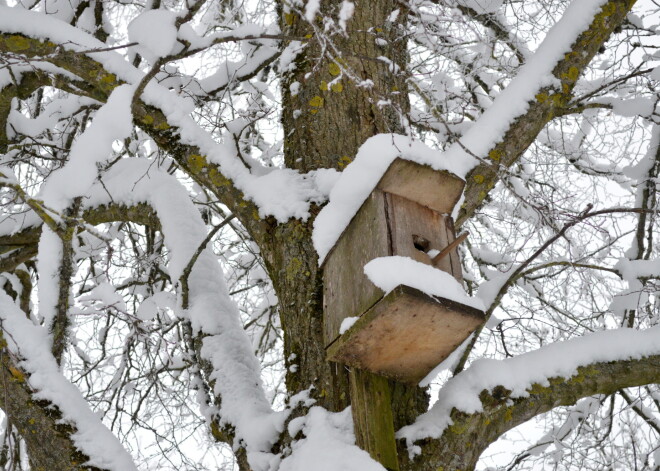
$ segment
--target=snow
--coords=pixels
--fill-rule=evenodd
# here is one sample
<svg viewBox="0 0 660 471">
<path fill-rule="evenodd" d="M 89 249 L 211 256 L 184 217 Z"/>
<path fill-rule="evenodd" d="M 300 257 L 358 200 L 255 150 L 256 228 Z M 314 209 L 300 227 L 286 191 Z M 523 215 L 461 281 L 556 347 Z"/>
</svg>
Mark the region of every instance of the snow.
<svg viewBox="0 0 660 471">
<path fill-rule="evenodd" d="M 306 416 L 298 419 L 296 424 L 292 427 L 292 431 L 301 430 L 306 437 L 296 441 L 292 445 L 292 454 L 281 462 L 278 471 L 301 471 L 305 470 L 324 471 L 385 471 L 382 466 L 371 458 L 368 453 L 355 446 L 355 441 L 351 411 L 350 407 L 339 413 L 332 413 L 320 407 L 312 407 Z"/>
<path fill-rule="evenodd" d="M 335 169 L 319 169 L 309 172 L 309 175 L 314 181 L 315 186 L 321 195 L 326 199 L 328 198 L 332 189 L 342 174 Z"/>
<path fill-rule="evenodd" d="M 171 55 L 177 43 L 177 30 L 175 24 L 176 16 L 174 12 L 162 9 L 145 11 L 128 24 L 128 33 L 129 41 L 140 43 L 136 48 L 139 53 L 148 60 L 153 63 L 155 59 Z"/>
<path fill-rule="evenodd" d="M 638 245 L 634 243 L 626 252 L 624 257 L 620 258 L 614 267 L 620 274 L 623 281 L 627 284 L 627 288 L 618 293 L 614 296 L 609 309 L 623 318 L 626 310 L 639 308 L 640 304 L 648 301 L 649 294 L 644 288 L 643 278 L 654 278 L 660 271 L 660 260 L 656 259 L 650 260 L 641 259 Z M 652 181 L 652 169 L 655 164 L 657 151 L 660 144 L 660 126 L 656 124 L 652 127 L 651 137 L 646 155 L 637 164 L 623 168 L 623 173 L 634 182 L 636 194 L 636 206 L 642 205 L 644 193 Z"/>
<path fill-rule="evenodd" d="M 322 263 L 325 257 L 362 204 L 376 186 L 383 175 L 397 157 L 427 165 L 437 170 L 445 170 L 463 177 L 471 167 L 470 161 L 448 159 L 423 143 L 403 135 L 391 134 L 379 134 L 368 139 L 360 148 L 354 161 L 346 167 L 330 193 L 330 201 L 319 214 L 314 223 L 313 243 L 319 255 L 319 263 Z"/>
<path fill-rule="evenodd" d="M 305 14 L 304 12 L 305 17 L 308 22 L 312 23 L 320 9 L 320 0 L 308 0 L 305 6 Z"/>
<path fill-rule="evenodd" d="M 285 222 L 290 218 L 309 218 L 310 203 L 320 203 L 325 201 L 325 196 L 315 185 L 315 175 L 304 174 L 288 169 L 277 169 L 255 166 L 248 171 L 239 159 L 231 135 L 223 135 L 225 143 L 219 143 L 196 123 L 190 115 L 194 108 L 194 102 L 167 89 L 152 81 L 145 88 L 142 98 L 147 104 L 161 108 L 171 126 L 178 126 L 181 143 L 199 147 L 208 160 L 218 165 L 221 173 L 233 181 L 236 187 L 244 193 L 246 199 L 253 201 L 258 207 L 260 217 L 273 216 L 280 222 Z M 0 31 L 25 34 L 38 39 L 48 39 L 70 50 L 103 48 L 107 46 L 81 30 L 54 18 L 20 8 L 0 7 Z M 124 57 L 112 51 L 100 53 L 87 53 L 89 57 L 99 62 L 108 71 L 129 84 L 137 84 L 145 74 L 128 63 Z M 264 59 L 258 51 L 244 67 L 255 67 L 255 60 Z M 271 55 L 277 53 L 264 46 Z"/>
<path fill-rule="evenodd" d="M 137 310 L 136 315 L 140 320 L 147 321 L 153 319 L 156 315 L 159 309 L 167 308 L 176 309 L 176 303 L 171 292 L 158 292 L 142 301 Z"/>
<path fill-rule="evenodd" d="M 215 256 L 208 248 L 201 252 L 188 278 L 189 294 L 189 308 L 178 315 L 189 319 L 194 332 L 204 334 L 201 355 L 214 366 L 211 379 L 215 380 L 215 391 L 223 398 L 219 411 L 221 422 L 234 426 L 236 437 L 245 445 L 250 462 L 255 470 L 268 469 L 270 449 L 284 427 L 287 412 L 273 412 L 264 392 L 260 378 L 260 366 L 254 355 L 251 343 L 241 324 L 237 307 L 228 294 L 221 268 Z M 186 190 L 175 177 L 155 166 L 153 161 L 146 159 L 125 159 L 118 162 L 103 175 L 103 182 L 94 185 L 86 204 L 96 206 L 112 201 L 117 204 L 130 205 L 143 202 L 151 205 L 158 215 L 167 246 L 170 251 L 169 274 L 175 280 L 181 277 L 185 268 L 206 236 L 207 229 Z M 148 319 L 151 309 L 146 305 L 147 312 L 141 314 Z"/>
<path fill-rule="evenodd" d="M 59 271 L 61 266 L 63 251 L 62 241 L 58 235 L 47 226 L 43 225 L 38 247 L 37 264 L 37 268 L 39 275 L 37 284 L 38 290 L 38 312 L 45 325 L 49 326 L 55 317 L 59 294 Z"/>
<path fill-rule="evenodd" d="M 653 113 L 655 105 L 655 100 L 651 98 L 639 97 L 625 99 L 610 97 L 604 97 L 597 100 L 598 103 L 611 105 L 614 113 L 624 117 L 633 117 L 640 116 L 649 117 Z"/>
<path fill-rule="evenodd" d="M 127 159 L 117 163 L 103 175 L 103 186 L 94 180 L 97 176 L 96 163 L 102 163 L 110 154 L 110 146 L 131 124 L 131 119 L 119 119 L 123 109 L 128 111 L 129 86 L 120 87 L 112 94 L 118 100 L 111 100 L 98 112 L 88 134 L 90 138 L 79 137 L 79 156 L 90 150 L 89 162 L 84 162 L 72 154 L 71 163 L 57 173 L 70 173 L 74 181 L 70 189 L 64 182 L 65 178 L 54 175 L 44 186 L 44 193 L 49 200 L 64 204 L 67 198 L 80 195 L 88 189 L 84 204 L 88 207 L 111 202 L 129 204 L 143 202 L 151 204 L 158 214 L 170 253 L 169 274 L 175 280 L 179 278 L 197 248 L 206 235 L 206 229 L 186 191 L 175 178 L 158 169 L 153 162 L 146 159 Z M 233 426 L 238 440 L 245 445 L 253 469 L 267 469 L 272 459 L 270 448 L 282 429 L 286 413 L 273 413 L 260 383 L 260 368 L 239 319 L 237 308 L 228 297 L 221 270 L 215 257 L 208 251 L 203 251 L 189 276 L 190 298 L 189 308 L 177 314 L 189 318 L 194 329 L 205 335 L 201 353 L 213 366 L 216 391 L 223 397 L 219 412 L 221 420 Z M 177 126 L 182 143 L 198 146 L 210 161 L 218 164 L 222 173 L 233 180 L 238 188 L 259 205 L 261 216 L 272 215 L 282 222 L 294 217 L 309 217 L 309 202 L 322 202 L 326 196 L 315 187 L 317 174 L 303 175 L 293 171 L 255 167 L 249 172 L 237 158 L 232 136 L 225 136 L 226 143 L 220 143 L 196 124 L 190 115 L 194 108 L 194 102 L 151 82 L 145 89 L 142 97 L 146 103 L 161 107 L 171 125 Z M 18 8 L 0 7 L 0 30 L 9 33 L 19 33 L 50 40 L 72 50 L 102 48 L 106 45 L 80 30 L 56 19 Z M 111 51 L 87 54 L 102 64 L 106 70 L 129 84 L 137 84 L 145 74 L 129 64 L 121 55 Z M 91 146 L 92 136 L 98 136 L 102 145 Z"/>
<path fill-rule="evenodd" d="M 27 117 L 18 110 L 11 110 L 9 117 L 10 126 L 8 126 L 8 136 L 14 136 L 14 130 L 18 133 L 31 136 L 36 136 L 47 130 L 52 130 L 57 128 L 58 120 L 70 116 L 82 107 L 98 103 L 94 100 L 86 97 L 81 97 L 72 95 L 64 99 L 57 99 L 48 104 L 37 118 L 31 119 Z"/>
<path fill-rule="evenodd" d="M 506 272 L 501 272 L 494 270 L 490 270 L 488 273 L 488 280 L 480 285 L 476 295 L 486 306 L 491 306 L 496 299 L 498 294 L 505 285 L 509 279 L 509 272 L 512 273 L 516 270 L 513 268 Z"/>
<path fill-rule="evenodd" d="M 406 439 L 410 450 L 415 441 L 427 438 L 439 438 L 445 429 L 452 424 L 450 414 L 453 408 L 468 414 L 479 412 L 483 410 L 479 395 L 484 389 L 491 390 L 497 386 L 502 386 L 510 390 L 512 398 L 525 397 L 529 394 L 528 390 L 533 384 L 548 385 L 548 379 L 556 377 L 568 378 L 576 374 L 579 367 L 598 362 L 639 359 L 652 355 L 660 355 L 660 325 L 646 330 L 620 329 L 589 334 L 580 338 L 554 343 L 535 351 L 504 360 L 482 359 L 477 360 L 466 370 L 448 381 L 440 391 L 439 399 L 429 411 L 419 417 L 414 424 L 404 427 L 397 432 L 397 438 Z"/>
<path fill-rule="evenodd" d="M 359 315 L 354 317 L 347 317 L 342 320 L 339 330 L 339 334 L 342 334 L 349 330 L 359 319 Z"/>
<path fill-rule="evenodd" d="M 644 186 L 640 183 L 643 183 L 649 178 L 649 173 L 655 162 L 655 157 L 660 145 L 660 125 L 656 124 L 652 127 L 651 137 L 646 155 L 635 165 L 624 167 L 623 172 L 627 177 L 638 181 L 638 199 Z M 638 205 L 642 202 L 638 200 Z"/>
<path fill-rule="evenodd" d="M 343 0 L 341 8 L 339 14 L 339 24 L 341 28 L 345 31 L 347 27 L 347 22 L 353 17 L 355 7 L 354 3 L 348 0 Z"/>
<path fill-rule="evenodd" d="M 364 266 L 364 272 L 373 283 L 388 294 L 399 285 L 405 285 L 419 290 L 429 295 L 443 298 L 469 306 L 484 311 L 485 307 L 479 298 L 468 297 L 461 285 L 452 275 L 434 267 L 417 261 L 408 257 L 396 256 L 375 258 Z"/>
<path fill-rule="evenodd" d="M 254 50 L 248 53 L 249 60 L 227 61 L 221 64 L 215 72 L 204 78 L 199 81 L 200 88 L 205 93 L 210 93 L 216 90 L 224 89 L 238 76 L 247 76 L 257 71 L 262 64 L 274 58 L 278 53 L 277 48 L 265 46 L 258 47 L 254 46 Z"/>
<path fill-rule="evenodd" d="M 314 233 L 314 242 L 321 261 L 325 256 L 392 160 L 396 157 L 418 159 L 417 151 L 422 148 L 422 161 L 439 169 L 446 169 L 462 177 L 479 162 L 462 147 L 482 158 L 502 137 L 513 121 L 524 112 L 540 88 L 554 83 L 551 73 L 555 65 L 569 49 L 577 35 L 585 29 L 604 0 L 582 0 L 571 3 L 562 19 L 552 28 L 538 50 L 521 69 L 519 74 L 461 139 L 462 145 L 454 144 L 443 154 L 433 151 L 422 144 L 401 136 L 375 136 L 363 145 L 355 160 L 343 173 L 348 175 L 337 183 L 338 190 L 331 192 L 331 203 L 322 212 Z M 178 126 L 182 143 L 198 146 L 210 161 L 218 165 L 222 174 L 231 179 L 247 198 L 258 205 L 260 217 L 272 215 L 281 223 L 292 217 L 306 219 L 309 215 L 309 204 L 324 202 L 324 195 L 316 188 L 311 177 L 287 169 L 245 168 L 238 158 L 231 139 L 227 136 L 225 144 L 219 144 L 190 117 L 191 104 L 181 97 L 152 82 L 146 88 L 142 97 L 147 103 L 161 108 L 171 125 Z M 20 33 L 62 44 L 68 50 L 102 48 L 106 45 L 80 30 L 55 18 L 19 8 L 0 7 L 0 30 L 9 33 Z M 144 74 L 132 66 L 119 54 L 112 52 L 88 54 L 127 83 L 138 83 Z M 306 3 L 305 14 L 313 18 L 321 4 L 317 0 Z M 171 28 L 168 33 L 155 35 L 172 41 Z M 142 15 L 169 15 L 156 10 Z M 158 17 L 159 26 L 170 20 Z M 494 3 L 489 2 L 481 8 L 493 8 Z M 372 152 L 376 155 L 359 158 Z M 251 59 L 247 67 L 256 63 Z"/>
<path fill-rule="evenodd" d="M 114 306 L 121 311 L 126 311 L 127 309 L 123 296 L 116 291 L 113 285 L 105 282 L 100 283 L 85 295 L 78 298 L 79 301 L 94 301 L 103 307 L 108 306 Z"/>
<path fill-rule="evenodd" d="M 535 53 L 531 55 L 513 80 L 498 96 L 490 107 L 481 115 L 460 140 L 461 144 L 453 144 L 446 153 L 448 158 L 452 160 L 466 159 L 476 163 L 474 157 L 464 150 L 463 146 L 481 158 L 500 141 L 516 118 L 527 111 L 528 103 L 536 100 L 535 96 L 541 88 L 555 84 L 556 80 L 552 74 L 555 65 L 562 60 L 579 34 L 588 28 L 595 14 L 605 2 L 605 0 L 579 0 L 571 3 L 562 17 L 548 32 L 544 40 Z M 492 5 L 487 0 L 471 0 L 467 3 L 478 3 Z"/>
<path fill-rule="evenodd" d="M 87 464 L 112 471 L 129 471 L 137 469 L 131 457 L 118 440 L 102 423 L 96 413 L 91 410 L 88 403 L 82 396 L 79 390 L 62 375 L 50 349 L 51 342 L 47 330 L 39 326 L 35 326 L 4 292 L 0 292 L 0 319 L 8 346 L 15 358 L 23 358 L 18 365 L 29 375 L 26 379 L 31 388 L 36 391 L 35 399 L 46 400 L 57 406 L 61 413 L 63 421 L 74 426 L 76 431 L 71 435 L 76 447 L 90 458 Z"/>
<path fill-rule="evenodd" d="M 652 70 L 650 74 L 650 78 L 653 80 L 660 81 L 660 66 L 657 66 Z"/>
<path fill-rule="evenodd" d="M 60 211 L 68 207 L 73 198 L 84 195 L 98 177 L 98 167 L 112 158 L 112 146 L 115 140 L 122 140 L 129 136 L 132 130 L 132 115 L 130 109 L 130 105 L 133 94 L 133 87 L 125 84 L 114 89 L 107 101 L 96 113 L 91 124 L 73 143 L 67 163 L 60 169 L 51 174 L 42 187 L 39 196 L 50 208 Z"/>
<path fill-rule="evenodd" d="M 629 281 L 644 277 L 648 278 L 657 277 L 660 272 L 660 259 L 652 260 L 636 260 L 620 259 L 614 268 L 620 272 L 623 279 Z"/>
</svg>

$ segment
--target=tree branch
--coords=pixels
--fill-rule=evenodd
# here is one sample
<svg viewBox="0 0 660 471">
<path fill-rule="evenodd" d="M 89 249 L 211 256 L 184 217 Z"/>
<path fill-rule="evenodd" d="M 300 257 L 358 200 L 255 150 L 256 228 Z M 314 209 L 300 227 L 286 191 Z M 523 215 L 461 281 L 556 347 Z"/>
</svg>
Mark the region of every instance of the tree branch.
<svg viewBox="0 0 660 471">
<path fill-rule="evenodd" d="M 232 181 L 222 174 L 218 165 L 209 162 L 197 146 L 182 143 L 180 136 L 180 130 L 170 125 L 164 113 L 156 107 L 147 105 L 141 100 L 135 100 L 132 109 L 134 116 L 134 123 L 145 131 L 161 149 L 169 153 L 184 171 L 200 185 L 207 188 L 236 215 L 257 242 L 262 241 L 270 227 L 258 217 L 258 206 L 245 198 L 243 192 L 236 188 Z M 20 54 L 28 60 L 37 59 L 49 62 L 80 77 L 85 77 L 87 85 L 85 90 L 87 95 L 101 102 L 105 102 L 113 89 L 125 83 L 114 74 L 106 71 L 102 64 L 83 54 L 65 49 L 50 41 L 44 41 L 22 35 L 0 34 L 0 53 Z"/>
<path fill-rule="evenodd" d="M 528 390 L 530 396 L 517 398 L 510 397 L 511 392 L 503 387 L 496 387 L 489 391 L 483 390 L 479 397 L 483 410 L 470 414 L 453 409 L 451 413 L 452 425 L 447 428 L 439 439 L 430 439 L 416 443 L 422 447 L 423 462 L 412 461 L 408 469 L 421 471 L 452 470 L 472 470 L 483 451 L 502 434 L 540 414 L 544 413 L 556 407 L 572 405 L 582 398 L 599 394 L 611 394 L 621 389 L 660 382 L 660 355 L 654 355 L 641 359 L 610 362 L 599 362 L 578 368 L 576 374 L 568 378 L 557 377 L 548 379 L 548 384 L 533 384 Z"/>
</svg>

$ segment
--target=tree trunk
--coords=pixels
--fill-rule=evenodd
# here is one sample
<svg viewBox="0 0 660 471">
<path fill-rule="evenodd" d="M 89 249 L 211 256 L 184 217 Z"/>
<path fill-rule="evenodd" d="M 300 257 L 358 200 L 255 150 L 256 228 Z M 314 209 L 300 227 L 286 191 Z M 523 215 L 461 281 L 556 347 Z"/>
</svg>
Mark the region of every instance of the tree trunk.
<svg viewBox="0 0 660 471">
<path fill-rule="evenodd" d="M 325 28 L 316 21 L 316 30 L 295 12 L 281 9 L 282 28 L 286 35 L 298 37 L 315 36 L 296 58 L 294 69 L 283 77 L 283 117 L 285 162 L 287 166 L 305 172 L 321 168 L 343 169 L 354 157 L 365 140 L 378 133 L 404 133 L 407 121 L 406 117 L 410 107 L 404 75 L 397 72 L 404 69 L 407 62 L 406 42 L 401 21 L 405 21 L 406 14 L 395 0 L 355 1 L 355 11 L 347 26 L 347 36 L 340 32 L 329 37 L 319 37 Z M 347 370 L 344 366 L 326 361 L 323 334 L 322 270 L 318 266 L 318 259 L 311 240 L 315 212 L 308 221 L 291 220 L 286 224 L 274 227 L 271 238 L 262 252 L 279 299 L 280 317 L 284 333 L 284 356 L 287 368 L 286 385 L 291 394 L 315 385 L 314 395 L 319 404 L 335 412 L 348 406 L 350 395 Z M 428 400 L 425 390 L 390 381 L 395 429 L 411 422 L 419 413 L 427 408 Z M 322 14 L 337 18 L 342 1 L 322 2 Z"/>
</svg>

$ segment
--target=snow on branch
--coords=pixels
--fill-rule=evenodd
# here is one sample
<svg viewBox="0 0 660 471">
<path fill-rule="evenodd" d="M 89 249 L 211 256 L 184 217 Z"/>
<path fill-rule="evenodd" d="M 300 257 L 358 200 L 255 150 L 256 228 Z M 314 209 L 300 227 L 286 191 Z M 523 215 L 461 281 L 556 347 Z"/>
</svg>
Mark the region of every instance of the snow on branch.
<svg viewBox="0 0 660 471">
<path fill-rule="evenodd" d="M 595 15 L 607 0 L 576 0 L 571 3 L 562 17 L 549 31 L 536 52 L 526 62 L 512 81 L 498 96 L 493 103 L 465 134 L 458 143 L 453 144 L 447 152 L 449 158 L 458 160 L 467 159 L 472 162 L 477 163 L 472 154 L 485 158 L 488 151 L 501 141 L 515 119 L 524 114 L 529 109 L 529 102 L 535 101 L 535 96 L 543 87 L 556 86 L 560 89 L 561 85 L 553 73 L 554 68 L 569 50 L 579 35 L 589 27 Z"/>
<path fill-rule="evenodd" d="M 243 192 L 245 198 L 257 204 L 260 217 L 273 216 L 280 222 L 285 222 L 290 218 L 308 218 L 310 203 L 322 203 L 328 196 L 319 180 L 319 172 L 304 174 L 288 169 L 275 169 L 254 165 L 249 169 L 239 160 L 231 135 L 224 136 L 224 143 L 219 143 L 193 120 L 191 114 L 195 107 L 193 100 L 179 95 L 152 81 L 145 88 L 141 98 L 149 105 L 154 106 L 166 116 L 168 126 L 175 127 L 181 143 L 198 149 L 212 163 L 218 166 L 219 172 L 233 182 L 237 189 Z M 59 47 L 71 52 L 83 51 L 86 56 L 100 64 L 106 73 L 98 76 L 110 81 L 105 86 L 112 88 L 112 82 L 136 85 L 144 78 L 145 74 L 133 66 L 122 56 L 114 51 L 108 51 L 105 44 L 81 30 L 63 22 L 54 17 L 16 7 L 0 7 L 0 31 L 9 34 L 18 34 L 61 45 L 56 47 L 42 42 L 32 48 L 29 39 L 23 36 L 13 36 L 20 45 L 16 52 L 35 55 L 52 53 Z M 257 62 L 263 62 L 262 54 L 255 54 Z M 75 69 L 75 64 L 60 64 Z M 4 47 L 11 49 L 11 45 L 5 41 Z M 57 55 L 51 60 L 57 63 Z"/>
<path fill-rule="evenodd" d="M 64 166 L 50 175 L 41 188 L 39 196 L 50 208 L 61 211 L 68 207 L 74 197 L 81 196 L 85 194 L 97 178 L 100 166 L 108 161 L 113 157 L 112 146 L 115 140 L 122 140 L 129 136 L 132 130 L 132 119 L 130 111 L 130 105 L 134 88 L 125 84 L 114 89 L 107 101 L 95 114 L 91 125 L 74 141 L 69 154 L 68 160 Z"/>
<path fill-rule="evenodd" d="M 74 426 L 75 430 L 71 437 L 76 447 L 89 458 L 89 465 L 112 471 L 128 471 L 137 470 L 130 455 L 123 447 L 118 440 L 102 423 L 100 419 L 90 408 L 78 389 L 62 375 L 50 349 L 51 344 L 47 331 L 43 327 L 35 326 L 4 292 L 0 290 L 0 319 L 4 337 L 12 354 L 21 359 L 19 366 L 29 375 L 26 379 L 31 387 L 36 391 L 33 398 L 48 401 L 58 407 L 64 421 Z"/>
<path fill-rule="evenodd" d="M 571 101 L 573 90 L 585 68 L 613 31 L 624 22 L 633 3 L 627 2 L 592 0 L 576 0 L 570 4 L 558 22 L 551 28 L 535 53 L 521 68 L 518 74 L 462 138 L 447 152 L 459 154 L 466 153 L 489 159 L 476 166 L 468 175 L 464 202 L 456 219 L 456 225 L 460 227 L 484 201 L 499 179 L 498 173 L 515 163 L 550 120 L 562 114 Z"/>
<path fill-rule="evenodd" d="M 420 416 L 415 423 L 398 431 L 398 437 L 406 440 L 410 446 L 416 441 L 428 438 L 439 438 L 452 423 L 451 414 L 454 409 L 469 414 L 481 412 L 484 406 L 479 395 L 485 390 L 490 392 L 496 388 L 505 388 L 510 391 L 509 397 L 513 399 L 528 396 L 534 385 L 549 386 L 549 380 L 553 378 L 569 378 L 577 374 L 579 368 L 597 363 L 636 360 L 660 355 L 660 327 L 654 327 L 643 331 L 624 329 L 593 333 L 580 338 L 554 343 L 538 350 L 505 360 L 482 359 L 476 361 L 466 370 L 448 381 L 441 390 L 438 401 L 428 412 Z M 656 380 L 660 380 L 660 371 Z"/>
</svg>

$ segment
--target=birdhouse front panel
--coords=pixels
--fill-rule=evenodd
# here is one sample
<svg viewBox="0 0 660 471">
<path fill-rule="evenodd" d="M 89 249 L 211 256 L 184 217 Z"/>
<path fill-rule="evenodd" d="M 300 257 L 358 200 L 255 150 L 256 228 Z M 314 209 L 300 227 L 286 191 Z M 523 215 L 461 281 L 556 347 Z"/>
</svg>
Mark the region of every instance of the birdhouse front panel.
<svg viewBox="0 0 660 471">
<path fill-rule="evenodd" d="M 452 218 L 408 199 L 391 193 L 385 193 L 385 200 L 387 208 L 388 224 L 391 240 L 391 255 L 407 256 L 419 262 L 431 265 L 433 256 L 446 247 L 455 239 L 455 235 Z M 462 280 L 462 270 L 457 252 L 454 251 L 434 265 L 444 271 L 451 274 L 460 281 Z"/>
<path fill-rule="evenodd" d="M 383 297 L 384 292 L 371 283 L 364 273 L 364 265 L 375 258 L 396 255 L 409 257 L 431 266 L 432 257 L 455 239 L 453 225 L 450 217 L 401 196 L 376 189 L 364 203 L 326 259 L 324 266 L 324 326 L 326 347 L 338 338 L 342 321 L 348 317 L 360 316 Z M 442 259 L 438 264 L 439 268 L 461 279 L 461 269 L 457 254 L 453 254 Z"/>
</svg>

